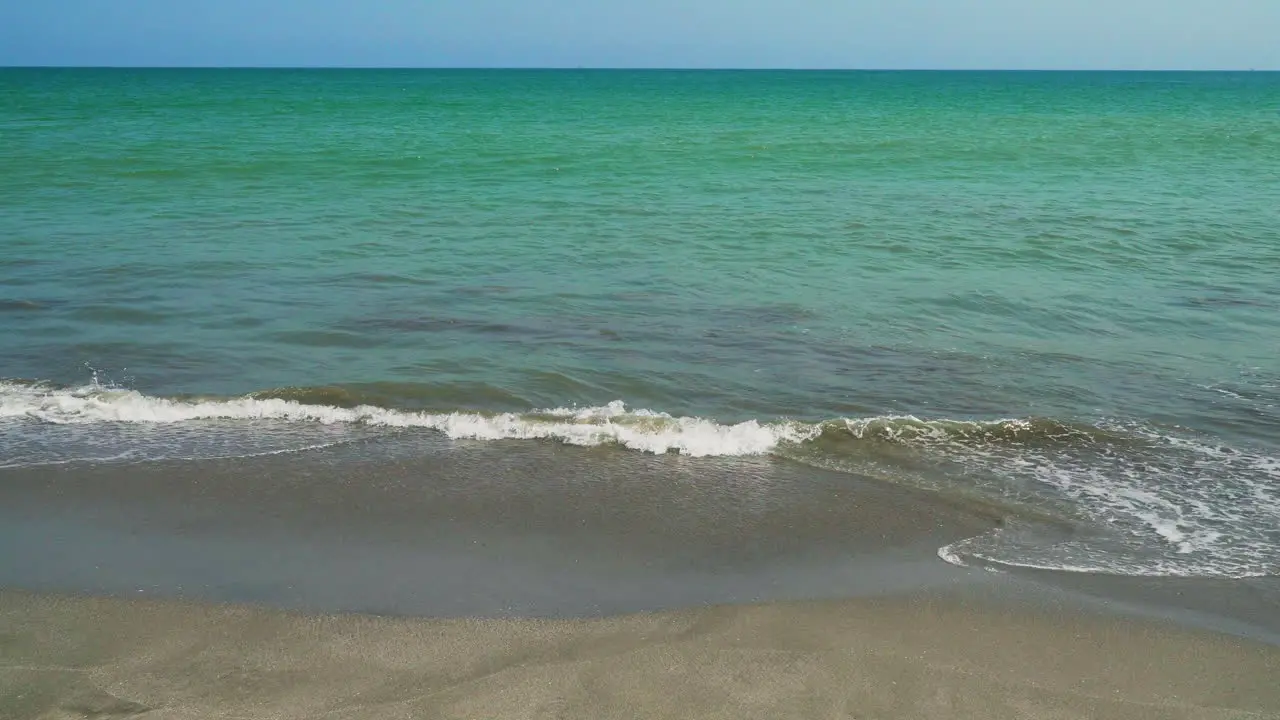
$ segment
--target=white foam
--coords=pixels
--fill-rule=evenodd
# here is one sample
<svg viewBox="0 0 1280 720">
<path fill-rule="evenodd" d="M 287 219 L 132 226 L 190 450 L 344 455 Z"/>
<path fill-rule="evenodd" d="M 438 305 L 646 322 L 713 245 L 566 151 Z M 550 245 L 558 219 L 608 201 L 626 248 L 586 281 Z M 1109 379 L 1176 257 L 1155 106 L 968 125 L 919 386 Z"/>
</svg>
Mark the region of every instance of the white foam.
<svg viewBox="0 0 1280 720">
<path fill-rule="evenodd" d="M 205 420 L 259 420 L 434 429 L 454 439 L 496 440 L 509 439 L 550 439 L 581 446 L 614 444 L 649 453 L 677 452 L 694 457 L 757 455 L 770 453 L 780 442 L 802 442 L 819 434 L 821 426 L 787 422 L 763 423 L 754 420 L 728 425 L 696 417 L 676 417 L 649 410 L 628 410 L 619 400 L 600 407 L 547 409 L 525 414 L 435 413 L 407 412 L 365 405 L 352 408 L 302 404 L 291 400 L 246 397 L 210 400 L 186 400 L 151 397 L 135 391 L 89 387 L 72 390 L 60 390 L 0 383 L 0 417 L 26 417 L 53 424 L 77 424 L 106 422 L 164 424 Z"/>
<path fill-rule="evenodd" d="M 912 415 L 887 415 L 862 418 L 847 418 L 843 420 L 846 429 L 854 437 L 860 439 L 876 438 L 887 441 L 921 443 L 954 443 L 957 438 L 969 434 L 980 434 L 984 432 L 998 430 L 1008 431 L 1014 434 L 1031 430 L 1034 424 L 1029 420 L 1022 418 L 1009 418 L 990 420 L 923 419 Z"/>
<path fill-rule="evenodd" d="M 1149 430 L 1131 429 L 1127 437 L 1151 440 L 1149 445 L 1129 445 L 1120 453 L 1101 440 L 1081 453 L 1068 446 L 965 445 L 950 442 L 946 456 L 969 472 L 998 476 L 1011 492 L 1021 491 L 1050 502 L 1069 500 L 1070 513 L 1096 530 L 1067 542 L 1051 543 L 1042 538 L 1015 542 L 1000 534 L 981 536 L 940 549 L 939 558 L 960 565 L 975 560 L 1009 566 L 1073 572 L 1155 576 L 1257 577 L 1280 573 L 1279 551 L 1269 534 L 1280 522 L 1280 505 L 1274 476 L 1269 473 L 1276 459 L 1238 448 L 1224 448 L 1191 438 L 1172 437 Z"/>
<path fill-rule="evenodd" d="M 1037 422 L 1023 419 L 988 421 L 931 420 L 902 416 L 843 420 L 852 438 L 913 446 L 917 451 L 905 457 L 937 465 L 920 475 L 928 486 L 945 492 L 954 485 L 1020 503 L 1066 509 L 1070 515 L 1105 532 L 1060 545 L 1039 538 L 1024 543 L 994 536 L 956 544 L 938 551 L 943 560 L 960 564 L 971 558 L 990 563 L 1061 570 L 1141 575 L 1213 575 L 1238 577 L 1280 573 L 1280 556 L 1272 532 L 1280 523 L 1280 459 L 1252 450 L 1216 446 L 1211 439 L 1171 435 L 1133 424 L 1098 423 L 1102 436 L 1063 425 L 1060 434 L 1023 443 L 1020 433 L 1038 428 Z M 546 439 L 583 447 L 610 444 L 648 453 L 678 453 L 694 457 L 766 455 L 815 438 L 823 432 L 824 424 L 751 420 L 734 424 L 627 407 L 620 401 L 593 407 L 553 408 L 526 413 L 408 412 L 373 406 L 337 407 L 266 398 L 172 399 L 94 385 L 74 390 L 0 381 L 0 417 L 74 426 L 101 423 L 162 425 L 202 421 L 268 421 L 276 423 L 432 429 L 452 439 L 488 440 Z M 870 464 L 869 473 L 882 469 L 875 453 L 862 457 L 856 450 L 840 461 Z M 886 477 L 911 483 L 912 468 L 893 466 Z M 315 443 L 310 430 L 300 427 L 305 446 Z M 1105 432 L 1114 432 L 1124 445 L 1116 446 Z M 237 436 L 244 434 L 233 426 L 225 428 Z"/>
<path fill-rule="evenodd" d="M 969 545 L 978 546 L 988 536 L 978 536 L 943 547 L 937 552 L 940 559 L 957 566 L 970 567 L 969 559 L 979 561 L 986 570 L 1001 567 L 1099 575 L 1116 575 L 1136 577 L 1213 577 L 1235 579 L 1267 577 L 1274 575 L 1273 570 L 1247 565 L 1243 566 L 1230 562 L 1218 562 L 1210 561 L 1197 564 L 1181 564 L 1162 558 L 1143 558 L 1138 561 L 1131 561 L 1111 555 L 1101 555 L 1094 559 L 1087 558 L 1076 561 L 1065 561 L 1056 555 L 1039 559 L 1034 548 L 1022 548 L 1025 552 L 1016 554 L 1007 552 L 989 554 Z"/>
<path fill-rule="evenodd" d="M 1263 473 L 1280 481 L 1280 458 L 1259 457 L 1250 459 L 1249 464 L 1250 469 Z"/>
<path fill-rule="evenodd" d="M 937 556 L 945 562 L 960 567 L 969 567 L 969 565 L 960 554 L 956 550 L 958 543 L 954 543 L 940 547 L 937 551 Z"/>
<path fill-rule="evenodd" d="M 64 458 L 58 459 L 17 457 L 0 460 L 0 469 L 21 468 L 27 467 L 67 465 L 82 462 L 108 463 L 124 461 L 133 459 L 137 456 L 133 451 L 127 450 L 121 452 L 101 457 L 85 458 Z"/>
</svg>

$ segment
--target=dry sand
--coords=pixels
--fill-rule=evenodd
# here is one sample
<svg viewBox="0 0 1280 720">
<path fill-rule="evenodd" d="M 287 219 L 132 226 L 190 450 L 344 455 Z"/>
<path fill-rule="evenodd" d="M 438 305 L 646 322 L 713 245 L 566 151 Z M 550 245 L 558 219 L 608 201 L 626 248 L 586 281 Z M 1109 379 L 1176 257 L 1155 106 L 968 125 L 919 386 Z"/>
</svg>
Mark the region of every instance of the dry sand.
<svg viewBox="0 0 1280 720">
<path fill-rule="evenodd" d="M 149 718 L 830 718 L 1280 718 L 1280 649 L 1242 639 L 1124 618 L 978 605 L 955 598 L 922 595 L 841 602 L 724 607 L 593 620 L 430 620 L 380 617 L 300 615 L 247 607 L 79 598 L 0 592 L 0 718 L 144 717 Z"/>
</svg>

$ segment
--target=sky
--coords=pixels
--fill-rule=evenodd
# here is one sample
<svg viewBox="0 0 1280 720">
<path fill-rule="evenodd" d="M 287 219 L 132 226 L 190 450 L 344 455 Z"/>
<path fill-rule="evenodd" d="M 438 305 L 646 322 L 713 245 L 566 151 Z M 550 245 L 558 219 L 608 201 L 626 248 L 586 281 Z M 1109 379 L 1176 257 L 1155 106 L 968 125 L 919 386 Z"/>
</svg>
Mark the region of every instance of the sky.
<svg viewBox="0 0 1280 720">
<path fill-rule="evenodd" d="M 869 68 L 922 69 L 1280 69 L 1280 0 L 0 0 L 0 65 L 458 67 Z"/>
</svg>

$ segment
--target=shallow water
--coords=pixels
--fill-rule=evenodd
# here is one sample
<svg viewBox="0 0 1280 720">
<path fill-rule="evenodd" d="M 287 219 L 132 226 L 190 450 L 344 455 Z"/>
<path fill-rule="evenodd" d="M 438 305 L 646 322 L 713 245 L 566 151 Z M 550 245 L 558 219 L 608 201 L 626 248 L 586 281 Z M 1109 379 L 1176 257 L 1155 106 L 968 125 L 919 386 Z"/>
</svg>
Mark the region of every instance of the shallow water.
<svg viewBox="0 0 1280 720">
<path fill-rule="evenodd" d="M 257 456 L 380 439 L 525 439 L 724 458 L 765 455 L 997 504 L 1026 522 L 943 549 L 949 560 L 1139 575 L 1255 576 L 1280 574 L 1280 172 L 1280 75 L 1264 73 L 878 73 L 0 70 L 0 337 L 0 466 Z"/>
</svg>

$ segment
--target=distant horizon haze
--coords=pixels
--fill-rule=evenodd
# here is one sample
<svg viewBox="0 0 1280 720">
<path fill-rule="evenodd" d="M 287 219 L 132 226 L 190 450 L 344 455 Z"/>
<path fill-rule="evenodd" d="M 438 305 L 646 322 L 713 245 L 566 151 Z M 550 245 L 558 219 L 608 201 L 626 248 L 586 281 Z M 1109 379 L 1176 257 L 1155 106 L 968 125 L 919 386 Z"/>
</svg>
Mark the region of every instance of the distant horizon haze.
<svg viewBox="0 0 1280 720">
<path fill-rule="evenodd" d="M 1272 0 L 1086 0 L 1028 3 L 1009 0 L 858 2 L 841 4 L 799 0 L 785 7 L 761 0 L 627 3 L 605 0 L 590 3 L 541 0 L 441 0 L 430 3 L 388 0 L 360 5 L 329 0 L 194 0 L 180 4 L 148 0 L 51 0 L 37 5 L 12 3 L 0 8 L 0 66 L 87 67 L 186 67 L 489 69 L 1085 70 L 1280 70 L 1280 3 Z"/>
</svg>

